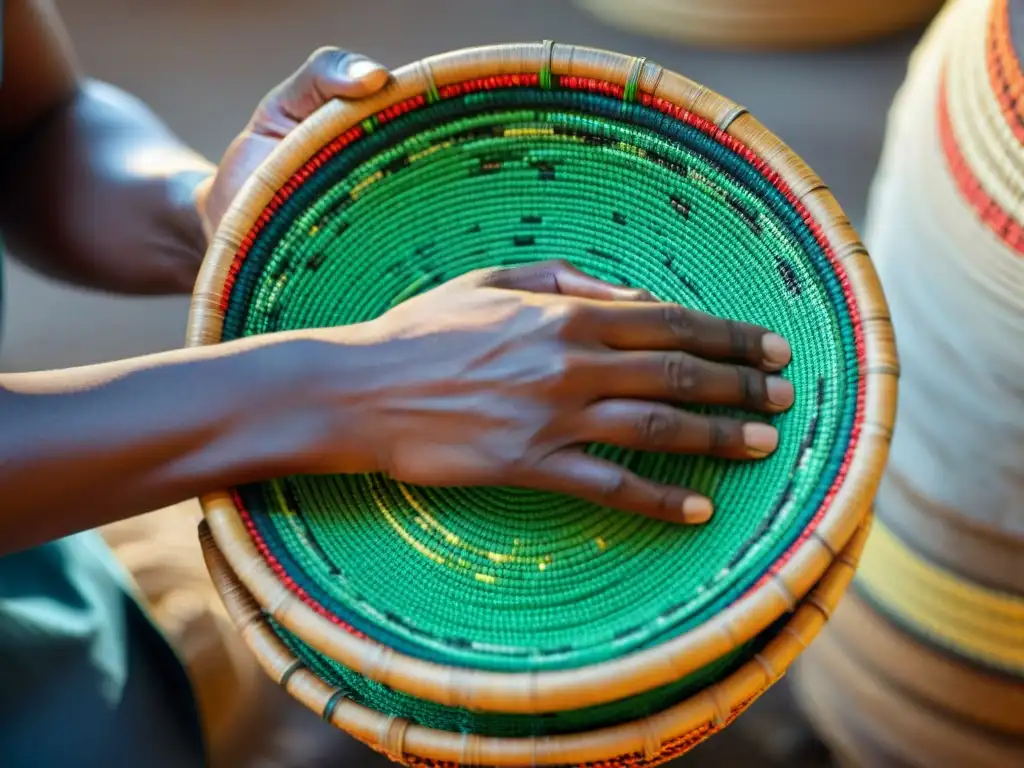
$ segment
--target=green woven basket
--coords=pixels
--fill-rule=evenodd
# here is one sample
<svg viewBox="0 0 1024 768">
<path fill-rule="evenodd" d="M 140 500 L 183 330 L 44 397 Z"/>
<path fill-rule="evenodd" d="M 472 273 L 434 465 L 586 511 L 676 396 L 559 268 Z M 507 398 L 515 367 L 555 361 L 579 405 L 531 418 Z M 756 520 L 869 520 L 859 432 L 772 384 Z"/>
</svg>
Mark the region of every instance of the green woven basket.
<svg viewBox="0 0 1024 768">
<path fill-rule="evenodd" d="M 414 295 L 473 269 L 562 258 L 601 278 L 649 289 L 661 299 L 777 330 L 792 344 L 796 406 L 776 420 L 782 440 L 771 459 L 739 465 L 717 459 L 632 453 L 602 446 L 593 449 L 661 482 L 691 486 L 713 498 L 718 513 L 708 526 L 677 527 L 567 498 L 509 488 L 415 488 L 378 475 L 286 478 L 204 497 L 214 574 L 255 650 L 289 691 L 374 746 L 407 763 L 565 765 L 613 759 L 613 764 L 651 764 L 680 750 L 667 748 L 683 720 L 665 716 L 690 702 L 715 700 L 707 722 L 720 725 L 752 699 L 729 682 L 759 659 L 865 520 L 884 463 L 895 406 L 896 359 L 885 304 L 868 257 L 826 187 L 782 144 L 735 104 L 642 58 L 546 43 L 477 48 L 438 56 L 400 69 L 382 94 L 358 103 L 331 102 L 289 137 L 248 182 L 216 234 L 196 290 L 188 329 L 191 346 L 286 330 L 365 322 Z M 768 665 L 762 690 L 783 671 Z M 668 729 L 651 729 L 659 715 Z"/>
</svg>

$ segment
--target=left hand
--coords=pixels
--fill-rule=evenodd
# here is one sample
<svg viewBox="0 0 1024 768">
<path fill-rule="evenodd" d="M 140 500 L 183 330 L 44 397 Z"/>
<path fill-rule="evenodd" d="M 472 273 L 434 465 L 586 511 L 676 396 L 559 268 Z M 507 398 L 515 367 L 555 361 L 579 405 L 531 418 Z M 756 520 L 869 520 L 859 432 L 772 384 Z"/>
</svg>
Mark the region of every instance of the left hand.
<svg viewBox="0 0 1024 768">
<path fill-rule="evenodd" d="M 380 90 L 388 81 L 389 73 L 383 66 L 362 55 L 328 47 L 315 51 L 300 69 L 270 92 L 260 103 L 247 126 L 233 141 L 226 152 L 215 175 L 200 184 L 196 194 L 197 205 L 208 241 L 219 224 L 235 196 L 252 173 L 270 154 L 279 142 L 320 107 L 334 98 L 355 99 L 366 97 Z"/>
</svg>

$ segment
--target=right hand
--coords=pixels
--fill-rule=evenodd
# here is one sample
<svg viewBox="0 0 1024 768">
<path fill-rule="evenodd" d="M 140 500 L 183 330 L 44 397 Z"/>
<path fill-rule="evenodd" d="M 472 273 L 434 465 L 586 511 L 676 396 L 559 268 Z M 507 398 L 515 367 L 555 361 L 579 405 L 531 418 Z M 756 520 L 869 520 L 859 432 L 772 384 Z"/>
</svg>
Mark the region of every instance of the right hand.
<svg viewBox="0 0 1024 768">
<path fill-rule="evenodd" d="M 594 442 L 647 451 L 704 454 L 733 459 L 761 458 L 773 452 L 779 440 L 775 429 L 766 423 L 694 414 L 671 403 L 718 405 L 771 413 L 787 410 L 793 403 L 793 385 L 779 376 L 768 375 L 789 363 L 790 345 L 771 331 L 655 301 L 647 292 L 608 284 L 586 275 L 559 261 L 511 269 L 470 273 L 401 304 L 367 326 L 373 340 L 362 354 L 357 417 L 366 428 L 346 431 L 361 445 L 348 445 L 346 451 L 372 452 L 372 468 L 405 483 L 424 485 L 504 485 L 569 494 L 603 505 L 678 523 L 703 523 L 713 514 L 710 500 L 688 489 L 655 484 L 615 464 L 587 454 L 583 447 Z"/>
</svg>

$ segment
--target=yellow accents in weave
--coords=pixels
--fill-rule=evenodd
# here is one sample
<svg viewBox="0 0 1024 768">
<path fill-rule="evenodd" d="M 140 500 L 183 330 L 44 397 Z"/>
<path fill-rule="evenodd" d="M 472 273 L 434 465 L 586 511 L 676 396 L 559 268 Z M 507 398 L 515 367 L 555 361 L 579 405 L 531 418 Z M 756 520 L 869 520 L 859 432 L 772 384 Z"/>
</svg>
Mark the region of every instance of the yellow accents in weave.
<svg viewBox="0 0 1024 768">
<path fill-rule="evenodd" d="M 506 128 L 502 135 L 507 138 L 520 137 L 554 136 L 554 128 L 544 128 L 525 127 L 521 128 Z"/>
<path fill-rule="evenodd" d="M 877 518 L 865 549 L 856 581 L 872 599 L 888 613 L 940 645 L 988 666 L 1024 675 L 1024 598 L 990 589 L 970 582 L 955 573 L 926 561 L 908 547 Z"/>
<path fill-rule="evenodd" d="M 446 565 L 446 559 L 440 555 L 430 550 L 407 532 L 404 526 L 394 515 L 381 495 L 378 484 L 375 480 L 372 484 L 372 493 L 375 504 L 392 529 L 398 534 L 400 538 L 420 553 L 437 563 L 442 565 Z"/>
<path fill-rule="evenodd" d="M 647 157 L 648 154 L 646 150 L 635 145 L 624 142 L 620 142 L 615 146 L 620 150 L 642 158 Z"/>
<path fill-rule="evenodd" d="M 377 171 L 362 180 L 351 190 L 350 194 L 351 200 L 357 200 L 362 193 L 370 186 L 384 177 L 383 171 Z"/>
<path fill-rule="evenodd" d="M 445 539 L 448 544 L 462 547 L 474 555 L 485 558 L 490 561 L 499 564 L 515 562 L 530 562 L 534 558 L 524 558 L 512 552 L 497 552 L 484 550 L 473 546 L 448 529 L 430 512 L 424 507 L 412 492 L 407 485 L 400 483 L 395 483 L 404 499 L 417 514 L 416 521 L 423 530 L 429 530 Z M 513 543 L 513 549 L 521 543 L 516 539 Z M 541 571 L 547 566 L 542 564 Z M 547 556 L 549 563 L 551 556 Z"/>
<path fill-rule="evenodd" d="M 421 151 L 409 155 L 408 162 L 411 164 L 428 157 L 436 152 L 449 147 L 452 145 L 452 141 L 445 141 L 435 145 L 432 145 Z"/>
</svg>

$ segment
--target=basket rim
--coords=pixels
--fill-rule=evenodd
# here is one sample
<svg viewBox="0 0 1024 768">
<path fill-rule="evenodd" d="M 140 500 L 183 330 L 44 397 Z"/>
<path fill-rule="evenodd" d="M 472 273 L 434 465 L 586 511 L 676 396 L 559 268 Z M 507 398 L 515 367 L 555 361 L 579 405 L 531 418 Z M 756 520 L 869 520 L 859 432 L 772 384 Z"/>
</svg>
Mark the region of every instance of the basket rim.
<svg viewBox="0 0 1024 768">
<path fill-rule="evenodd" d="M 895 414 L 898 365 L 888 309 L 879 282 L 863 244 L 827 187 L 789 148 L 738 105 L 691 80 L 640 57 L 549 42 L 470 47 L 435 56 L 398 68 L 383 91 L 362 101 L 331 101 L 288 135 L 244 184 L 212 238 L 195 287 L 189 314 L 187 346 L 219 343 L 224 323 L 220 300 L 235 255 L 262 213 L 285 183 L 321 148 L 368 117 L 392 105 L 452 83 L 504 74 L 550 74 L 599 79 L 621 86 L 635 84 L 637 91 L 687 110 L 717 126 L 722 135 L 742 143 L 776 173 L 807 210 L 846 272 L 854 304 L 861 314 L 863 340 L 864 418 L 847 472 L 826 514 L 767 578 L 715 618 L 665 643 L 606 662 L 579 668 L 537 672 L 487 672 L 446 666 L 398 653 L 336 625 L 290 594 L 255 547 L 229 491 L 216 491 L 199 498 L 213 536 L 238 579 L 281 625 L 317 650 L 360 673 L 410 695 L 444 705 L 513 713 L 538 713 L 583 708 L 641 693 L 679 679 L 748 641 L 793 607 L 817 583 L 867 514 L 887 460 Z"/>
<path fill-rule="evenodd" d="M 710 725 L 689 748 L 722 729 L 779 680 L 830 619 L 853 579 L 873 521 L 869 515 L 809 594 L 799 602 L 788 621 L 760 652 L 719 682 L 654 715 L 615 726 L 557 736 L 504 738 L 462 734 L 417 725 L 401 718 L 391 717 L 345 698 L 309 670 L 287 649 L 269 626 L 262 611 L 226 561 L 206 521 L 200 523 L 199 536 L 206 563 L 233 623 L 248 641 L 263 670 L 286 691 L 319 716 L 396 761 L 404 761 L 405 755 L 466 765 L 537 766 L 599 762 L 615 756 L 638 752 L 654 758 L 666 744 Z"/>
</svg>

